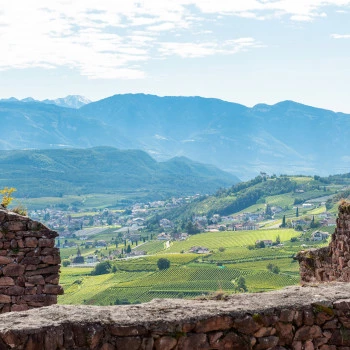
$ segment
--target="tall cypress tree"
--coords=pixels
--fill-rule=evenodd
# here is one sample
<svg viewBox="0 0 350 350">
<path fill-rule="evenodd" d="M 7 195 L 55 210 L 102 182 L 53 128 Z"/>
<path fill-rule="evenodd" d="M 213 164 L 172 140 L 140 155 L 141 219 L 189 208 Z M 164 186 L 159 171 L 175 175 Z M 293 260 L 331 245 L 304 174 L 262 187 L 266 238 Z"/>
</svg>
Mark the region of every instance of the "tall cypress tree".
<svg viewBox="0 0 350 350">
<path fill-rule="evenodd" d="M 282 221 L 281 227 L 286 227 L 286 218 L 284 214 Z"/>
</svg>

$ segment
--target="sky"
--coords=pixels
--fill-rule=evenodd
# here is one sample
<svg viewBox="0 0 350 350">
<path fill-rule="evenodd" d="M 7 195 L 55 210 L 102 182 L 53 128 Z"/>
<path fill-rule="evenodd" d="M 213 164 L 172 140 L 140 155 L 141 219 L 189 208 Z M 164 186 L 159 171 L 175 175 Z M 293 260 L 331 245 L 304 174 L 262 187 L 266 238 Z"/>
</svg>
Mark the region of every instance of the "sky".
<svg viewBox="0 0 350 350">
<path fill-rule="evenodd" d="M 350 113 L 349 89 L 350 69 L 350 0 L 129 0 L 0 0 L 0 98 L 24 98 L 29 96 L 39 99 L 62 97 L 71 94 L 78 94 L 94 100 L 121 93 L 145 93 L 163 96 L 170 95 L 214 97 L 251 106 L 260 103 L 273 104 L 283 100 L 292 100 L 314 106 Z"/>
</svg>

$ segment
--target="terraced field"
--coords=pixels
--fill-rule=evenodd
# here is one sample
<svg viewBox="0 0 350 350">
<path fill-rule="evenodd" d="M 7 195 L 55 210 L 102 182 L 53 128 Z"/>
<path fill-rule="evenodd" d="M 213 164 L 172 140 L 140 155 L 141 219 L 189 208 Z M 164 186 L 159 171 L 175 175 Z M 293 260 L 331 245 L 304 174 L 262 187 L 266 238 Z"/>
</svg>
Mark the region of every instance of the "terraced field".
<svg viewBox="0 0 350 350">
<path fill-rule="evenodd" d="M 187 251 L 193 246 L 203 246 L 210 249 L 217 249 L 221 247 L 229 248 L 236 247 L 242 247 L 250 245 L 254 245 L 257 240 L 275 240 L 279 234 L 281 241 L 289 241 L 292 237 L 296 237 L 300 234 L 292 229 L 272 229 L 274 230 L 254 231 L 234 231 L 212 232 L 205 233 L 191 236 L 190 238 L 182 242 L 175 242 L 167 251 L 167 253 Z"/>
<path fill-rule="evenodd" d="M 299 243 L 290 243 L 290 238 L 298 236 L 298 232 L 288 229 L 276 230 L 225 232 L 205 233 L 192 236 L 186 241 L 173 243 L 169 249 L 165 250 L 163 242 L 150 241 L 142 246 L 155 253 L 143 257 L 132 259 L 114 261 L 117 271 L 113 273 L 97 276 L 90 275 L 92 268 L 62 268 L 61 283 L 65 290 L 65 294 L 59 297 L 59 304 L 85 304 L 104 305 L 147 302 L 155 298 L 192 298 L 198 296 L 219 292 L 236 293 L 237 279 L 242 276 L 245 280 L 249 292 L 272 290 L 299 283 L 298 265 L 291 257 L 301 248 Z M 276 249 L 268 248 L 249 250 L 246 245 L 252 244 L 258 239 L 275 239 L 278 234 L 286 246 Z M 208 254 L 180 253 L 196 245 L 204 246 L 212 251 Z M 158 258 L 166 258 L 170 260 L 170 268 L 160 271 L 157 266 Z M 266 268 L 269 263 L 276 265 L 280 270 L 279 274 L 272 273 Z M 223 247 L 223 251 L 218 250 Z"/>
</svg>

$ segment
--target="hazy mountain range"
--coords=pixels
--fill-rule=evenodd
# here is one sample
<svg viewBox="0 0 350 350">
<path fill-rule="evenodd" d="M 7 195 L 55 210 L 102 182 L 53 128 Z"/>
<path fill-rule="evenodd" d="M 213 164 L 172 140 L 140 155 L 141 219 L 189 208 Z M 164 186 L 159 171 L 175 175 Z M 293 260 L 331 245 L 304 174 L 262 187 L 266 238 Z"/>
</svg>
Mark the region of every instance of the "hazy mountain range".
<svg viewBox="0 0 350 350">
<path fill-rule="evenodd" d="M 35 100 L 34 98 L 30 97 L 25 98 L 20 100 L 16 98 L 12 97 L 7 99 L 0 99 L 0 102 L 27 102 L 25 103 L 32 102 L 40 102 L 46 104 L 53 104 L 62 107 L 78 109 L 79 108 L 86 104 L 91 103 L 91 101 L 85 97 L 80 95 L 68 95 L 67 97 L 50 100 L 51 99 L 39 100 Z"/>
<path fill-rule="evenodd" d="M 274 105 L 259 104 L 251 108 L 238 104 L 215 99 L 196 97 L 162 97 L 140 94 L 114 95 L 103 100 L 83 105 L 80 109 L 65 108 L 34 101 L 30 102 L 12 101 L 0 102 L 0 117 L 2 128 L 0 139 L 0 149 L 5 149 L 78 147 L 111 146 L 121 149 L 139 149 L 147 152 L 158 160 L 165 160 L 175 156 L 185 156 L 193 160 L 213 165 L 235 174 L 242 179 L 250 178 L 260 171 L 271 173 L 306 174 L 318 174 L 323 175 L 348 172 L 350 164 L 350 140 L 348 136 L 350 124 L 350 115 L 312 107 L 289 101 L 280 102 Z"/>
</svg>

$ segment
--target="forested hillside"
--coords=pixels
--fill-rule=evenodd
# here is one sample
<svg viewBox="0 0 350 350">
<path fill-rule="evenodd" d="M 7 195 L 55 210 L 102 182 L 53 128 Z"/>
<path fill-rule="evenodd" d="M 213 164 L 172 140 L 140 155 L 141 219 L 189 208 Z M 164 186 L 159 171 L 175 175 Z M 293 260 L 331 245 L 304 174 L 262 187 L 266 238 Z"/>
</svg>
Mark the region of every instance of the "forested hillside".
<svg viewBox="0 0 350 350">
<path fill-rule="evenodd" d="M 0 151 L 0 164 L 1 172 L 0 187 L 8 186 L 17 187 L 17 197 L 37 197 L 97 193 L 144 193 L 147 198 L 161 198 L 176 195 L 182 195 L 200 193 L 214 193 L 219 187 L 231 185 L 239 180 L 233 175 L 222 171 L 213 166 L 197 163 L 183 157 L 179 158 L 174 158 L 164 162 L 158 162 L 143 151 L 133 150 L 120 150 L 109 147 L 98 147 L 89 149 L 63 149 L 12 151 Z"/>
</svg>

